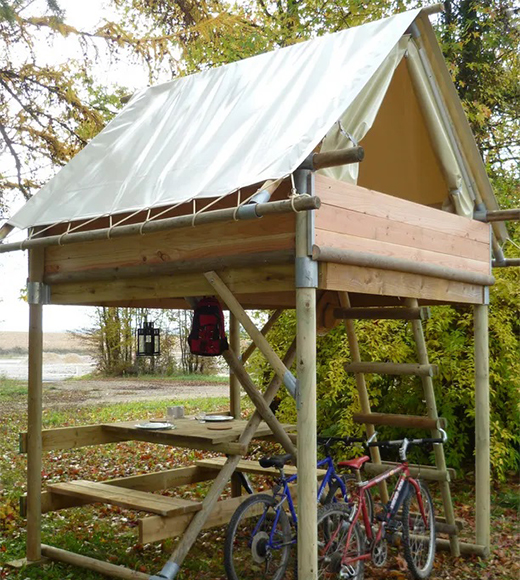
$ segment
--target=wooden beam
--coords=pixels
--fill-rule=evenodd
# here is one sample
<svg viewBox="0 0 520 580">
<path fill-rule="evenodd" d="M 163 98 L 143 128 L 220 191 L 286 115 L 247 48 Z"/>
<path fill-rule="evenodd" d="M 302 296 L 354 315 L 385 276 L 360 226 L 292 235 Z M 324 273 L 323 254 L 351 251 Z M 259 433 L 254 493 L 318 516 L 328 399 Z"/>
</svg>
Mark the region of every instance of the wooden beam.
<svg viewBox="0 0 520 580">
<path fill-rule="evenodd" d="M 423 472 L 427 471 L 426 479 L 428 478 L 428 474 L 433 473 L 433 477 L 430 477 L 430 480 L 441 481 L 443 476 L 435 476 L 435 474 L 440 472 L 435 466 L 425 465 L 415 465 L 411 464 L 410 468 L 416 469 L 414 477 L 422 477 Z M 369 466 L 367 473 L 369 472 L 375 475 L 377 475 L 384 472 L 383 467 L 387 470 L 401 465 L 397 462 L 387 461 L 383 461 L 381 464 L 367 463 L 362 467 Z M 455 469 L 451 468 L 447 468 L 443 473 L 447 473 L 449 481 L 457 480 L 457 473 Z"/>
<path fill-rule="evenodd" d="M 368 414 L 357 413 L 353 415 L 353 421 L 357 423 L 377 425 L 383 425 L 410 428 L 433 429 L 440 427 L 445 428 L 447 423 L 445 419 L 441 418 L 435 420 L 425 416 L 418 416 L 397 414 L 376 413 L 372 412 Z"/>
<path fill-rule="evenodd" d="M 470 555 L 475 555 L 480 557 L 485 558 L 489 557 L 490 553 L 490 548 L 484 545 L 480 545 L 464 542 L 459 542 L 460 551 L 461 555 L 469 556 Z M 436 545 L 438 549 L 446 551 L 450 550 L 450 540 L 448 540 L 437 538 L 436 541 Z"/>
<path fill-rule="evenodd" d="M 48 484 L 48 490 L 53 494 L 66 496 L 88 501 L 90 503 L 104 503 L 128 509 L 153 513 L 164 516 L 182 515 L 188 513 L 193 513 L 201 509 L 201 503 L 172 497 L 168 497 L 152 493 L 96 482 L 80 480 L 52 484 Z"/>
<path fill-rule="evenodd" d="M 272 314 L 260 332 L 261 332 L 265 337 L 271 328 L 272 328 L 283 312 L 283 309 L 276 309 Z M 241 356 L 240 359 L 245 364 L 250 357 L 257 348 L 256 344 L 252 341 Z"/>
<path fill-rule="evenodd" d="M 45 274 L 44 282 L 51 285 L 55 285 L 79 282 L 106 281 L 113 281 L 137 278 L 148 278 L 158 276 L 166 276 L 190 273 L 202 273 L 213 267 L 217 269 L 250 267 L 255 264 L 259 266 L 265 265 L 284 264 L 292 263 L 294 259 L 294 249 L 283 249 L 270 251 L 224 256 L 212 256 L 208 258 L 194 259 L 189 258 L 157 264 L 143 264 L 136 266 L 118 266 L 66 272 L 53 272 Z"/>
<path fill-rule="evenodd" d="M 410 473 L 412 477 L 419 477 L 429 481 L 450 481 L 450 477 L 448 471 L 441 471 L 435 468 L 429 469 L 414 466 L 410 466 Z M 387 471 L 389 469 L 389 465 L 386 461 L 380 465 L 369 463 L 365 463 L 363 467 L 368 475 L 372 476 L 376 476 Z"/>
<path fill-rule="evenodd" d="M 425 320 L 430 318 L 430 310 L 426 307 L 418 308 L 337 308 L 333 310 L 334 318 L 346 320 L 360 320 L 364 319 L 377 320 L 393 319 L 404 320 L 410 320 L 414 319 Z"/>
<path fill-rule="evenodd" d="M 451 303 L 465 303 L 476 304 L 485 302 L 486 298 L 485 287 L 447 280 L 440 278 L 427 277 L 411 273 L 382 270 L 374 268 L 332 263 L 320 263 L 319 274 L 319 287 L 326 290 L 345 291 L 350 293 L 369 294 L 388 297 L 417 298 L 430 301 L 434 300 L 444 304 Z"/>
<path fill-rule="evenodd" d="M 237 318 L 265 357 L 273 368 L 275 372 L 282 380 L 292 396 L 295 397 L 295 380 L 289 369 L 285 366 L 261 332 L 260 332 L 227 286 L 217 273 L 212 271 L 205 274 L 207 280 Z"/>
<path fill-rule="evenodd" d="M 241 460 L 237 466 L 236 470 L 244 473 L 256 475 L 262 475 L 279 476 L 279 470 L 274 467 L 270 467 L 266 468 L 262 467 L 258 461 L 248 460 Z M 225 458 L 212 458 L 210 459 L 197 460 L 196 465 L 207 469 L 220 470 L 225 463 Z M 290 465 L 284 465 L 284 471 L 286 476 L 297 475 L 298 471 L 296 466 Z M 323 469 L 316 469 L 316 475 L 318 480 L 326 476 L 327 471 Z"/>
<path fill-rule="evenodd" d="M 0 244 L 0 253 L 15 251 L 25 249 L 42 248 L 52 246 L 87 242 L 95 240 L 134 236 L 153 232 L 164 231 L 180 228 L 189 228 L 193 226 L 194 214 L 150 221 L 144 223 L 118 226 L 113 228 L 105 228 L 83 232 L 76 232 L 26 240 L 9 244 Z M 319 208 L 321 203 L 318 197 L 304 196 L 295 200 L 286 200 L 257 204 L 253 207 L 257 217 L 276 214 L 304 211 Z M 241 218 L 240 213 L 236 216 L 236 207 L 222 210 L 208 211 L 198 214 L 195 221 L 197 225 L 233 220 L 235 217 Z"/>
<path fill-rule="evenodd" d="M 488 305 L 479 305 L 474 307 L 475 391 L 475 439 L 476 443 L 475 456 L 476 465 L 475 469 L 476 489 L 476 543 L 489 551 L 490 547 L 490 495 L 491 491 L 490 474 L 490 417 L 489 370 Z"/>
<path fill-rule="evenodd" d="M 43 307 L 42 303 L 29 303 L 28 382 L 28 415 L 27 456 L 27 534 L 26 557 L 29 562 L 40 560 L 42 555 L 41 548 L 41 528 L 42 444 L 42 373 L 43 339 L 42 323 Z M 29 284 L 40 284 L 43 278 L 44 264 L 44 249 L 29 251 Z"/>
<path fill-rule="evenodd" d="M 406 273 L 458 282 L 483 286 L 492 286 L 495 282 L 493 276 L 483 273 L 446 267 L 442 265 L 425 262 L 415 262 L 411 260 L 388 256 L 384 256 L 365 252 L 338 249 L 333 247 L 319 246 L 313 246 L 313 259 L 322 262 L 329 262 L 339 264 L 344 264 Z"/>
<path fill-rule="evenodd" d="M 240 395 L 240 382 L 230 366 L 229 384 L 230 382 L 230 414 L 237 419 L 240 419 L 241 406 Z M 238 357 L 240 354 L 240 324 L 237 318 L 231 313 L 229 320 L 229 345 L 232 352 Z"/>
<path fill-rule="evenodd" d="M 104 484 L 149 492 L 174 488 L 190 484 L 214 479 L 214 470 L 198 466 L 189 466 L 158 472 L 144 474 L 122 478 L 117 478 L 103 481 Z M 57 495 L 47 491 L 41 493 L 42 513 L 50 512 L 91 503 L 89 500 L 83 500 L 66 496 Z M 26 500 L 26 496 L 20 497 L 20 515 L 25 518 L 27 509 Z"/>
<path fill-rule="evenodd" d="M 184 273 L 173 276 L 159 276 L 151 278 L 134 278 L 114 281 L 109 284 L 103 281 L 64 283 L 52 287 L 51 298 L 51 304 L 99 304 L 105 302 L 117 302 L 140 300 L 147 300 L 152 301 L 160 299 L 183 298 L 187 296 L 200 296 L 214 293 L 214 288 L 199 273 Z M 289 264 L 262 266 L 225 270 L 221 275 L 224 282 L 234 293 L 253 294 L 259 292 L 286 292 L 294 289 L 294 266 Z"/>
<path fill-rule="evenodd" d="M 63 449 L 70 449 L 93 445 L 107 444 L 127 440 L 107 432 L 101 424 L 95 425 L 77 426 L 43 430 L 41 431 L 42 443 L 42 452 Z M 25 431 L 19 434 L 19 453 L 27 453 L 28 447 L 28 435 Z"/>
<path fill-rule="evenodd" d="M 184 537 L 190 524 L 190 516 L 186 515 L 170 518 L 166 518 L 158 516 L 150 516 L 139 520 L 139 543 L 144 544 L 160 541 L 168 538 L 172 538 L 182 536 L 181 542 Z M 250 497 L 250 495 L 223 500 L 216 502 L 212 511 L 201 525 L 201 529 L 208 529 L 227 524 L 240 504 Z M 296 485 L 290 485 L 292 499 L 297 499 L 297 492 Z"/>
<path fill-rule="evenodd" d="M 47 545 L 42 545 L 42 554 L 52 560 L 59 561 L 68 564 L 85 568 L 104 575 L 125 580 L 149 580 L 150 576 L 144 573 L 131 570 L 121 566 L 102 561 Z"/>
<path fill-rule="evenodd" d="M 254 404 L 256 409 L 270 428 L 277 440 L 284 448 L 289 453 L 296 459 L 296 448 L 282 426 L 265 400 L 261 392 L 258 390 L 234 352 L 228 350 L 223 353 L 223 356 L 230 368 Z"/>
<path fill-rule="evenodd" d="M 430 364 L 399 363 L 379 362 L 359 362 L 357 363 L 348 363 L 343 366 L 347 372 L 399 375 L 434 376 L 438 374 L 438 366 Z"/>
<path fill-rule="evenodd" d="M 298 213 L 296 217 L 296 304 L 296 321 L 297 345 L 296 370 L 298 381 L 296 404 L 297 411 L 298 453 L 297 462 L 300 473 L 297 481 L 298 495 L 300 499 L 297 512 L 298 517 L 297 544 L 298 577 L 307 580 L 318 580 L 317 510 L 316 506 L 317 482 L 315 475 L 317 451 L 316 371 L 316 329 L 317 325 L 316 306 L 316 293 L 317 279 L 313 281 L 312 276 L 298 275 L 298 270 L 308 269 L 311 273 L 313 265 L 309 257 L 309 249 L 313 242 L 314 231 L 306 214 Z M 313 194 L 314 174 L 309 171 L 299 170 L 294 174 L 296 187 L 300 194 Z"/>
</svg>

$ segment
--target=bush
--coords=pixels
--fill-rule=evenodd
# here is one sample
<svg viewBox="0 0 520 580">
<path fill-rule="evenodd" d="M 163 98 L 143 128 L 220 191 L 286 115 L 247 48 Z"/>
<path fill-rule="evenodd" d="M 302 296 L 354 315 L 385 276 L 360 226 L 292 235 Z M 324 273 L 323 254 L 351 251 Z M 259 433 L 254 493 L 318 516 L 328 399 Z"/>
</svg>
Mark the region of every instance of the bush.
<svg viewBox="0 0 520 580">
<path fill-rule="evenodd" d="M 439 366 L 440 374 L 433 380 L 439 415 L 448 419 L 449 442 L 445 448 L 449 466 L 457 468 L 473 466 L 475 444 L 474 361 L 473 319 L 471 307 L 432 306 L 432 316 L 424 325 L 430 362 Z M 496 283 L 492 290 L 489 321 L 490 333 L 490 387 L 491 463 L 496 476 L 503 479 L 506 473 L 519 467 L 520 419 L 518 409 L 518 387 L 520 379 L 520 285 L 518 268 L 495 271 Z M 352 415 L 360 410 L 354 377 L 344 371 L 344 364 L 351 361 L 345 329 L 341 324 L 323 337 L 317 337 L 317 407 L 319 432 L 332 435 L 361 434 L 363 427 L 353 423 Z M 363 360 L 402 362 L 417 362 L 410 325 L 403 321 L 360 321 L 355 324 Z M 425 415 L 426 411 L 420 378 L 366 375 L 372 411 L 380 412 Z M 295 334 L 295 312 L 287 310 L 269 334 L 270 342 L 279 354 L 283 354 Z M 250 368 L 258 382 L 265 387 L 273 373 L 260 355 L 251 359 Z M 281 390 L 281 398 L 277 413 L 282 421 L 297 421 L 294 400 Z M 403 431 L 392 428 L 379 428 L 382 437 L 403 437 Z M 406 436 L 424 436 L 424 431 L 406 430 Z M 424 456 L 413 459 L 425 461 Z"/>
</svg>

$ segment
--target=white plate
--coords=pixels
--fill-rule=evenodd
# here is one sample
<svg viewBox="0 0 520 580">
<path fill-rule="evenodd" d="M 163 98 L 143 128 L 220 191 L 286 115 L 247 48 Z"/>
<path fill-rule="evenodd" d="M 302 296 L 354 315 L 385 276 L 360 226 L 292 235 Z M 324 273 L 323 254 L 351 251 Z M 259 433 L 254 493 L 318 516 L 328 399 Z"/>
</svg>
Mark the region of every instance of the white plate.
<svg viewBox="0 0 520 580">
<path fill-rule="evenodd" d="M 138 428 L 150 430 L 160 430 L 173 429 L 176 427 L 172 424 L 167 422 L 145 422 L 147 423 L 142 423 L 134 425 Z"/>
<path fill-rule="evenodd" d="M 203 418 L 205 422 L 223 422 L 235 420 L 233 416 L 223 415 L 207 415 Z"/>
</svg>

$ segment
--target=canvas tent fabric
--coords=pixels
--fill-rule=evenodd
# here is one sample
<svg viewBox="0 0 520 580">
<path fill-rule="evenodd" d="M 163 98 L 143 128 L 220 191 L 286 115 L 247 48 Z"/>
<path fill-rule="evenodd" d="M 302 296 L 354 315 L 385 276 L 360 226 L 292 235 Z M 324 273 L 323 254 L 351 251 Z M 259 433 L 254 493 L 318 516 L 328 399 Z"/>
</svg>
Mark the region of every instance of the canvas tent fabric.
<svg viewBox="0 0 520 580">
<path fill-rule="evenodd" d="M 21 228 L 85 219 L 176 204 L 193 199 L 223 196 L 249 185 L 286 176 L 295 170 L 369 85 L 374 98 L 363 114 L 368 118 L 374 117 L 384 91 L 402 54 L 398 46 L 403 35 L 419 14 L 419 9 L 281 49 L 146 89 L 136 94 L 116 118 L 9 220 L 9 224 Z"/>
</svg>

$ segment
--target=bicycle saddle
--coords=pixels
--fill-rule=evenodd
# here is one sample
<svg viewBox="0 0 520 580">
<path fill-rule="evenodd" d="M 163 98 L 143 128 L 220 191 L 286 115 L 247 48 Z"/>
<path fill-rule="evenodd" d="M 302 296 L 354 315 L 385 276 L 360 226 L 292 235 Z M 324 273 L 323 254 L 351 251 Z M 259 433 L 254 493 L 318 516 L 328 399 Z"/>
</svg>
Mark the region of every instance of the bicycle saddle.
<svg viewBox="0 0 520 580">
<path fill-rule="evenodd" d="M 338 467 L 350 467 L 357 470 L 360 469 L 365 462 L 370 460 L 370 456 L 363 456 L 351 460 L 343 461 L 338 462 Z"/>
<path fill-rule="evenodd" d="M 285 464 L 292 460 L 292 454 L 287 454 L 283 455 L 280 455 L 268 457 L 264 457 L 259 460 L 260 467 L 266 468 L 271 467 L 275 467 L 279 469 L 283 468 Z"/>
</svg>

